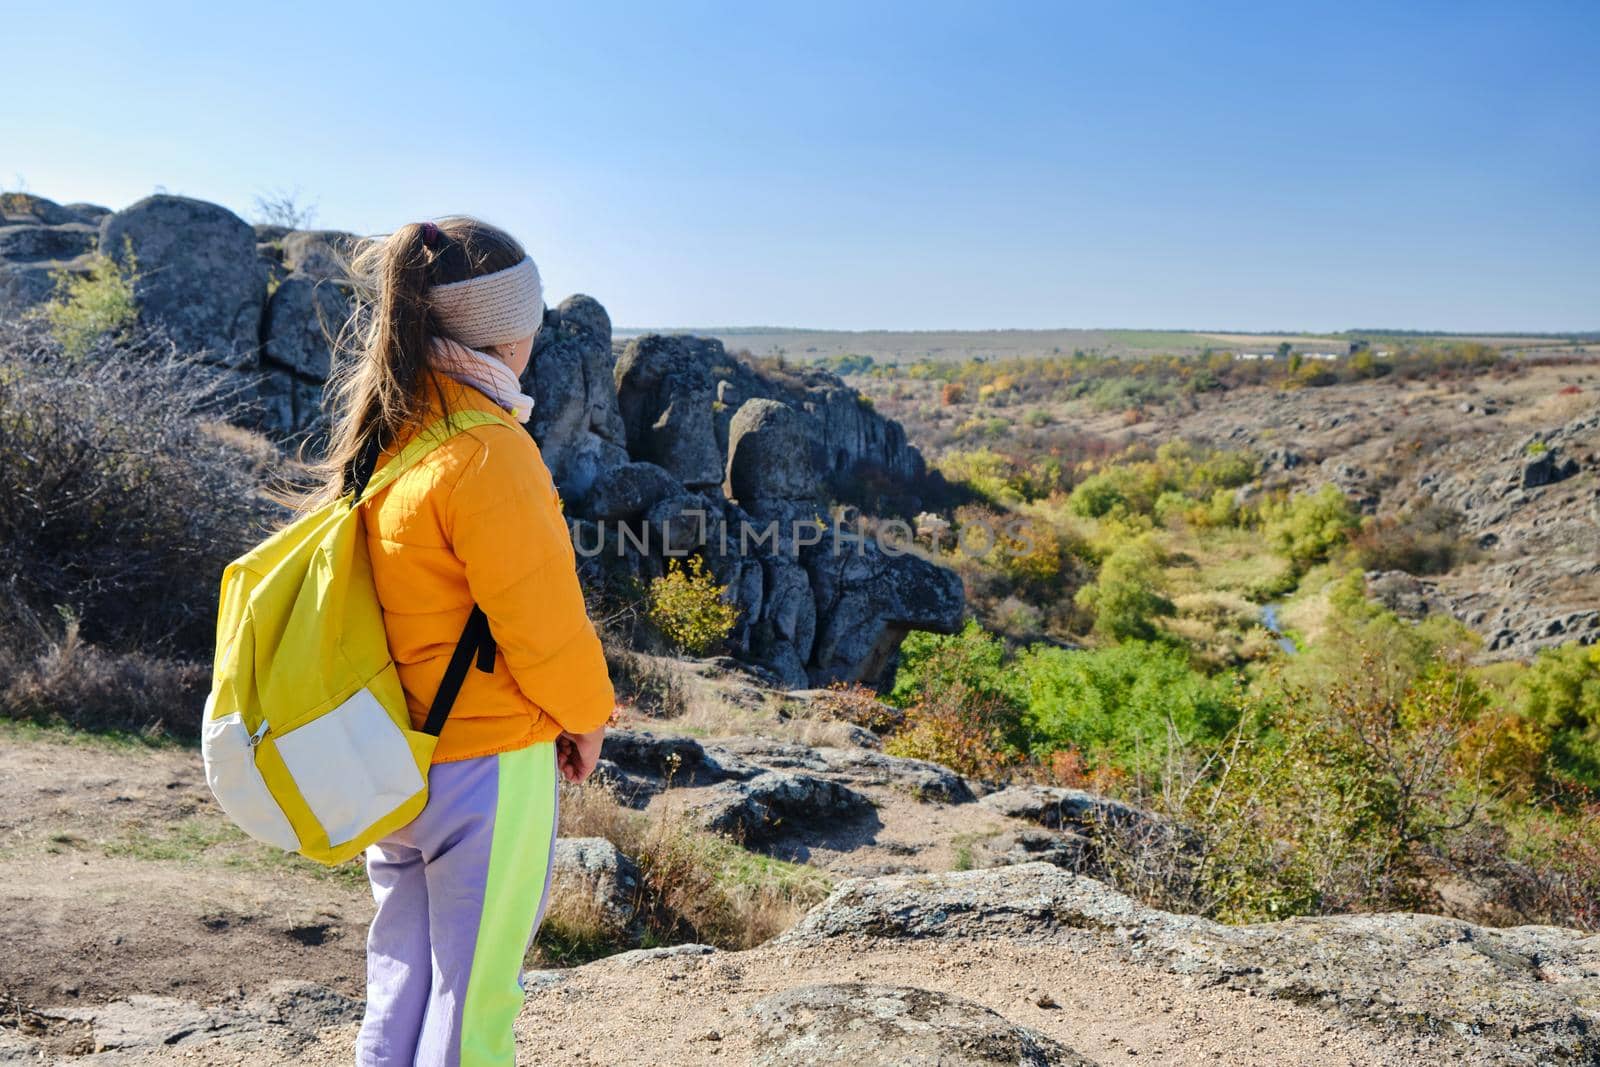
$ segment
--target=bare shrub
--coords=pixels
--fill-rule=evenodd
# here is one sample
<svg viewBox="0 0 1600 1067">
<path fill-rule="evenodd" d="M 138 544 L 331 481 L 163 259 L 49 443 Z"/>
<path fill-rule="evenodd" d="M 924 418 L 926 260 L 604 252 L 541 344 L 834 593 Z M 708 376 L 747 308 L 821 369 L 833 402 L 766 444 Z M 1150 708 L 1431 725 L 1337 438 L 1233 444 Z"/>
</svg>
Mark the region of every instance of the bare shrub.
<svg viewBox="0 0 1600 1067">
<path fill-rule="evenodd" d="M 891 733 L 905 723 L 905 711 L 882 701 L 875 690 L 859 684 L 836 682 L 817 696 L 815 700 L 817 707 L 831 718 L 859 726 L 879 735 Z"/>
<path fill-rule="evenodd" d="M 82 638 L 107 648 L 173 654 L 210 652 L 219 579 L 224 565 L 258 539 L 273 512 L 257 492 L 257 460 L 204 427 L 238 400 L 227 377 L 179 354 L 160 334 L 145 332 L 121 344 L 102 336 L 79 358 L 71 358 L 38 324 L 0 324 L 0 499 L 0 582 L 25 607 L 47 618 L 62 610 L 81 621 Z"/>
<path fill-rule="evenodd" d="M 257 223 L 285 227 L 292 230 L 307 230 L 315 221 L 317 210 L 314 202 L 305 202 L 299 189 L 286 190 L 280 188 L 254 197 L 254 212 Z"/>
<path fill-rule="evenodd" d="M 62 636 L 38 644 L 14 625 L 3 630 L 8 649 L 0 657 L 0 715 L 97 731 L 126 731 L 152 738 L 169 732 L 192 736 L 210 681 L 210 671 L 200 664 L 130 652 L 113 652 L 82 642 L 75 619 L 67 621 Z M 41 649 L 31 656 L 18 650 L 23 644 Z"/>
<path fill-rule="evenodd" d="M 1366 571 L 1402 571 L 1415 575 L 1443 574 L 1477 557 L 1476 549 L 1464 534 L 1464 518 L 1459 512 L 1430 502 L 1401 516 L 1390 516 L 1366 520 L 1358 534 L 1349 543 L 1356 564 Z"/>
</svg>

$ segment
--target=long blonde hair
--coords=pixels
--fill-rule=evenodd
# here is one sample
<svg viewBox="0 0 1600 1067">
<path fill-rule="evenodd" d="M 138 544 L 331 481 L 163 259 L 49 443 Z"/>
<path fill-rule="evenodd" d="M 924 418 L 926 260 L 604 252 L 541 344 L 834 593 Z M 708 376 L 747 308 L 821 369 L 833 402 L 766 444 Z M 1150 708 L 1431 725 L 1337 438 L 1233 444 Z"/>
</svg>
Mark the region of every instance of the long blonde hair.
<svg viewBox="0 0 1600 1067">
<path fill-rule="evenodd" d="M 392 445 L 423 417 L 433 376 L 429 361 L 429 340 L 441 332 L 427 294 L 430 288 L 508 269 L 526 257 L 523 247 L 505 231 L 470 217 L 454 216 L 432 223 L 411 223 L 388 235 L 364 240 L 350 260 L 350 275 L 356 290 L 356 307 L 336 343 L 334 367 L 325 389 L 325 404 L 331 419 L 326 453 L 307 467 L 312 488 L 295 502 L 301 508 L 314 507 L 338 498 L 351 487 L 358 465 L 375 460 L 379 451 Z"/>
</svg>

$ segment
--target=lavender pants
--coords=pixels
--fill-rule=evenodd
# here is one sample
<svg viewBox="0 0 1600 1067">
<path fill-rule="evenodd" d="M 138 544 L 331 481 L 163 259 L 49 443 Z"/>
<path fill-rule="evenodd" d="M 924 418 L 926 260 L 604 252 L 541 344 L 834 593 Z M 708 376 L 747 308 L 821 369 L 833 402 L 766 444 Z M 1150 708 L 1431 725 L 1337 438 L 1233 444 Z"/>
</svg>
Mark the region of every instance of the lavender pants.
<svg viewBox="0 0 1600 1067">
<path fill-rule="evenodd" d="M 412 823 L 369 848 L 365 860 L 377 907 L 369 932 L 366 1012 L 357 1042 L 356 1061 L 363 1067 L 514 1067 L 513 1024 L 523 1002 L 522 963 L 546 907 L 557 820 L 558 791 L 553 742 L 509 752 L 431 767 L 428 804 Z"/>
</svg>

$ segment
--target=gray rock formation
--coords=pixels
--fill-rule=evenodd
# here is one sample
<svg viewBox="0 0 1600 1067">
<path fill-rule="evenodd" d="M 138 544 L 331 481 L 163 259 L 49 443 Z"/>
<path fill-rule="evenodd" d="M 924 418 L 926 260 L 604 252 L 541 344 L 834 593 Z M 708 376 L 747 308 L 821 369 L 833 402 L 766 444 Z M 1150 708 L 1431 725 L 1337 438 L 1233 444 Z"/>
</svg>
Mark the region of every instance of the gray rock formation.
<svg viewBox="0 0 1600 1067">
<path fill-rule="evenodd" d="M 726 493 L 736 501 L 805 500 L 814 496 L 818 488 L 817 472 L 810 453 L 815 443 L 801 415 L 791 407 L 775 400 L 753 399 L 740 406 L 729 425 Z"/>
<path fill-rule="evenodd" d="M 316 1040 L 325 1028 L 353 1024 L 361 1018 L 362 1004 L 315 983 L 282 980 L 246 999 L 211 1007 L 169 996 L 137 995 L 107 1003 L 52 1007 L 29 1012 L 35 1027 L 48 1032 L 79 1030 L 82 1051 L 94 1053 L 86 1062 L 124 1064 L 162 1062 L 183 1057 L 190 1046 L 221 1046 L 240 1062 L 294 1062 L 297 1052 Z M 20 1039 L 12 1043 L 0 1042 L 0 1062 L 52 1063 L 50 1042 Z"/>
<path fill-rule="evenodd" d="M 714 382 L 710 366 L 725 358 L 720 342 L 700 338 L 649 334 L 630 341 L 615 366 L 616 393 L 630 456 L 659 464 L 690 488 L 715 487 L 723 481 L 723 463 L 713 425 Z"/>
<path fill-rule="evenodd" d="M 802 558 L 811 580 L 819 625 L 807 672 L 814 685 L 879 678 L 889 672 L 903 638 L 912 628 L 952 634 L 960 628 L 965 611 L 964 589 L 958 574 L 912 553 L 892 554 L 890 549 L 870 540 L 838 548 L 829 540 L 809 549 Z"/>
<path fill-rule="evenodd" d="M 268 303 L 264 325 L 262 356 L 264 412 L 262 422 L 265 429 L 286 435 L 311 429 L 321 416 L 322 387 L 330 371 L 334 343 L 352 311 L 352 299 L 347 289 L 334 280 L 325 280 L 297 271 L 280 280 Z"/>
<path fill-rule="evenodd" d="M 1053 943 L 1087 936 L 1125 952 L 1131 959 L 1211 983 L 1320 1008 L 1345 1025 L 1426 1032 L 1454 1045 L 1464 1062 L 1579 1065 L 1600 1059 L 1600 937 L 1551 927 L 1483 928 L 1461 921 L 1423 915 L 1351 915 L 1232 927 L 1139 904 L 1097 881 L 1040 863 L 989 870 L 847 881 L 775 943 L 796 948 L 818 948 L 837 938 L 900 939 L 1005 939 Z"/>
<path fill-rule="evenodd" d="M 98 227 L 77 221 L 46 225 L 20 213 L 0 223 L 0 315 L 19 314 L 49 299 L 56 287 L 56 275 L 60 272 L 81 276 L 89 271 L 91 254 L 98 242 Z"/>
<path fill-rule="evenodd" d="M 1066 828 L 1089 829 L 1111 826 L 1146 826 L 1156 821 L 1153 816 L 1133 806 L 1092 793 L 1076 789 L 1035 785 L 1010 787 L 987 795 L 980 802 L 1005 816 L 1026 820 L 1053 829 Z"/>
<path fill-rule="evenodd" d="M 359 238 L 343 231 L 290 231 L 283 232 L 279 240 L 282 264 L 287 270 L 303 274 L 317 280 L 333 280 L 344 281 L 348 276 L 347 266 Z M 257 235 L 259 240 L 261 227 L 257 227 Z"/>
<path fill-rule="evenodd" d="M 1002 833 L 982 841 L 976 867 L 995 867 L 1037 862 L 1042 862 L 1071 871 L 1093 871 L 1100 859 L 1097 842 L 1079 833 L 1041 828 L 1027 828 Z"/>
<path fill-rule="evenodd" d="M 732 836 L 748 846 L 764 844 L 791 830 L 822 826 L 826 827 L 867 814 L 872 808 L 871 802 L 863 795 L 836 781 L 812 775 L 778 771 L 765 771 L 746 781 L 727 782 L 712 791 L 714 795 L 698 814 L 706 829 Z"/>
<path fill-rule="evenodd" d="M 142 320 L 161 325 L 182 350 L 203 354 L 212 361 L 234 368 L 255 367 L 261 342 L 260 332 L 266 293 L 266 273 L 257 256 L 255 234 L 250 225 L 218 205 L 183 197 L 157 194 L 103 219 L 98 246 L 120 262 L 130 250 L 137 262 L 136 298 Z"/>
<path fill-rule="evenodd" d="M 605 925 L 611 930 L 636 941 L 639 932 L 637 917 L 642 880 L 638 865 L 605 838 L 558 838 L 553 859 L 553 880 L 555 889 L 590 894 Z"/>
<path fill-rule="evenodd" d="M 524 380 L 524 388 L 536 401 L 529 425 L 559 490 L 570 504 L 580 503 L 601 473 L 629 461 L 613 375 L 610 320 L 604 308 L 591 297 L 575 294 L 555 309 L 547 309 Z"/>
<path fill-rule="evenodd" d="M 706 785 L 754 777 L 760 770 L 727 753 L 716 754 L 692 738 L 663 736 L 640 730 L 613 730 L 606 734 L 601 754 L 622 771 L 633 775 L 669 781 L 676 786 Z"/>
<path fill-rule="evenodd" d="M 666 470 L 652 463 L 640 461 L 626 463 L 603 470 L 594 481 L 581 506 L 585 516 L 601 521 L 636 520 L 662 501 L 682 496 L 682 485 Z"/>
<path fill-rule="evenodd" d="M 818 505 L 865 470 L 914 483 L 923 473 L 922 459 L 895 422 L 883 418 L 835 376 L 813 368 L 760 367 L 731 357 L 715 339 L 648 334 L 614 347 L 606 309 L 580 294 L 547 311 L 522 385 L 536 400 L 529 426 L 572 519 L 587 581 L 649 581 L 665 572 L 670 558 L 699 553 L 740 612 L 727 648 L 792 688 L 886 677 L 905 633 L 918 627 L 952 633 L 960 624 L 963 608 L 960 579 L 920 558 L 859 541 Z M 50 298 L 55 272 L 86 273 L 97 249 L 119 257 L 130 247 L 140 267 L 134 294 L 141 319 L 162 327 L 182 351 L 201 353 L 237 373 L 238 420 L 286 439 L 315 434 L 322 423 L 322 388 L 333 361 L 330 338 L 342 332 L 353 298 L 345 270 L 356 239 L 348 233 L 249 225 L 218 205 L 161 194 L 118 212 L 13 194 L 0 202 L 0 313 L 22 311 Z"/>
<path fill-rule="evenodd" d="M 712 748 L 713 753 L 730 753 L 740 760 L 766 769 L 798 770 L 835 777 L 850 784 L 885 786 L 905 792 L 921 800 L 951 804 L 971 802 L 974 798 L 973 790 L 962 777 L 944 766 L 921 760 L 890 756 L 868 750 L 810 746 L 761 738 L 720 738 Z"/>
<path fill-rule="evenodd" d="M 40 196 L 23 192 L 0 192 L 0 222 L 12 224 L 44 225 L 49 226 L 88 221 L 77 212 Z"/>
<path fill-rule="evenodd" d="M 1047 1036 L 1012 1023 L 980 1004 L 925 989 L 853 983 L 800 986 L 761 1000 L 749 1010 L 754 1024 L 755 1067 L 777 1067 L 800 1063 L 849 1067 L 1092 1067 L 1092 1063 Z"/>
</svg>

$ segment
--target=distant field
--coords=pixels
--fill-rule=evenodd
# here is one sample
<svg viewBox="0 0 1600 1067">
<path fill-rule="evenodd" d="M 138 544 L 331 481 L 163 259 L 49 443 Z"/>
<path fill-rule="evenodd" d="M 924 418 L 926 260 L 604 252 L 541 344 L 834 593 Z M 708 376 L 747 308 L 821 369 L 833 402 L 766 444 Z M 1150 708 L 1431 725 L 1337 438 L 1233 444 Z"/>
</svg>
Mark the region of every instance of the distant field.
<svg viewBox="0 0 1600 1067">
<path fill-rule="evenodd" d="M 1153 354 L 1196 355 L 1206 350 L 1269 351 L 1286 341 L 1296 351 L 1343 351 L 1354 337 L 1369 337 L 1376 343 L 1389 343 L 1394 335 L 1377 332 L 1334 336 L 1284 333 L 1267 334 L 1123 329 L 1092 330 L 1084 329 L 967 331 L 845 331 L 755 327 L 731 328 L 617 328 L 614 335 L 623 340 L 646 332 L 687 333 L 719 338 L 731 350 L 747 350 L 755 356 L 781 355 L 803 363 L 843 355 L 869 356 L 881 363 L 905 363 L 927 360 L 962 362 L 977 358 L 1070 355 L 1077 351 L 1101 355 L 1134 357 Z M 1563 346 L 1568 339 L 1556 337 L 1450 335 L 1452 339 L 1478 341 L 1502 347 L 1540 349 Z M 1407 335 L 1406 340 L 1421 340 L 1424 335 Z"/>
</svg>

